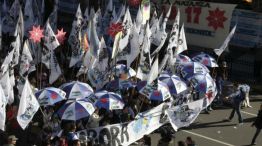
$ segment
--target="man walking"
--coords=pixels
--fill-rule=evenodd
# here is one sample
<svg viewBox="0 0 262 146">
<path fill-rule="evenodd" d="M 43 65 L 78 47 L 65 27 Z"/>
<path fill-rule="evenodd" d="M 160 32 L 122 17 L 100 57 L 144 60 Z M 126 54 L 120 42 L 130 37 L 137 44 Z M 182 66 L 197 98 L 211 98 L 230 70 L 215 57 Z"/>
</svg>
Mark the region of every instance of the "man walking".
<svg viewBox="0 0 262 146">
<path fill-rule="evenodd" d="M 235 112 L 237 113 L 238 117 L 239 125 L 242 125 L 243 123 L 243 121 L 242 116 L 240 111 L 241 107 L 241 103 L 245 100 L 245 92 L 243 88 L 242 87 L 238 88 L 237 87 L 239 86 L 234 86 L 238 89 L 237 90 L 236 92 L 232 94 L 225 98 L 229 99 L 228 98 L 232 99 L 232 104 L 233 108 L 231 113 L 228 119 L 227 120 L 227 121 L 231 121 L 234 116 Z"/>
</svg>

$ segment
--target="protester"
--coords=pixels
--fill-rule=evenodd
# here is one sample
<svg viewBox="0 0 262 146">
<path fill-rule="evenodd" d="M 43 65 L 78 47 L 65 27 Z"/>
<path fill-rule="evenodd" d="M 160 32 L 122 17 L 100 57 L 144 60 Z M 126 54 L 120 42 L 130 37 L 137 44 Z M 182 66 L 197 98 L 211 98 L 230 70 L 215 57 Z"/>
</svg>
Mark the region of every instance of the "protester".
<svg viewBox="0 0 262 146">
<path fill-rule="evenodd" d="M 245 93 L 245 99 L 243 103 L 242 102 L 243 107 L 252 108 L 252 106 L 250 104 L 249 98 L 250 86 L 246 84 L 241 84 L 237 87 L 239 88 L 243 88 L 243 89 Z"/>
<path fill-rule="evenodd" d="M 186 146 L 186 143 L 183 141 L 178 141 L 177 146 Z"/>
<path fill-rule="evenodd" d="M 261 132 L 262 126 L 262 103 L 260 106 L 260 110 L 259 108 L 258 114 L 255 121 L 253 122 L 251 126 L 253 127 L 254 125 L 256 127 L 256 131 L 255 134 L 252 139 L 251 145 L 256 145 L 256 139 L 260 132 Z"/>
<path fill-rule="evenodd" d="M 18 139 L 18 137 L 17 139 L 15 135 L 11 135 L 9 136 L 8 137 L 8 143 L 3 146 L 15 146 Z"/>
<path fill-rule="evenodd" d="M 243 121 L 242 116 L 240 111 L 241 107 L 241 103 L 245 100 L 245 92 L 243 88 L 241 87 L 242 88 L 238 88 L 237 89 L 238 85 L 235 85 L 235 88 L 238 90 L 227 97 L 226 98 L 231 100 L 233 108 L 231 113 L 228 119 L 225 120 L 227 121 L 231 121 L 234 116 L 235 112 L 237 113 L 238 117 L 239 125 L 242 125 L 243 123 Z"/>
<path fill-rule="evenodd" d="M 187 146 L 196 146 L 195 141 L 194 142 L 190 136 L 187 137 L 185 143 L 186 141 Z"/>
</svg>

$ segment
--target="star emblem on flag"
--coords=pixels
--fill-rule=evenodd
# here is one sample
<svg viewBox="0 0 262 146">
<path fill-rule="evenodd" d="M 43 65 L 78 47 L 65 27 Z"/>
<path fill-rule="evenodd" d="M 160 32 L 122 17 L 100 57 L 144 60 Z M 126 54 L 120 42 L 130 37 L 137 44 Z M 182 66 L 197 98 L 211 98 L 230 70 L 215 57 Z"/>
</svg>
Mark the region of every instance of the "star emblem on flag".
<svg viewBox="0 0 262 146">
<path fill-rule="evenodd" d="M 33 28 L 31 31 L 29 31 L 31 41 L 32 39 L 34 43 L 38 43 L 42 40 L 40 39 L 44 37 L 43 33 L 43 29 L 40 28 L 40 26 L 35 27 L 34 25 Z"/>
<path fill-rule="evenodd" d="M 124 30 L 123 29 L 122 23 L 112 23 L 108 29 L 107 31 L 109 35 L 110 35 L 113 39 L 117 33 Z"/>
<path fill-rule="evenodd" d="M 59 31 L 59 28 L 58 31 L 56 35 L 56 37 L 58 41 L 60 44 L 64 44 L 64 42 L 66 38 L 65 39 L 66 31 L 65 33 L 62 27 Z"/>
<path fill-rule="evenodd" d="M 219 8 L 216 8 L 216 9 L 212 11 L 213 10 L 209 10 L 209 16 L 205 19 L 209 21 L 208 24 L 209 27 L 213 27 L 215 31 L 216 30 L 220 27 L 220 28 L 224 28 L 224 22 L 228 19 L 224 16 L 225 12 L 226 11 L 219 10 Z"/>
</svg>

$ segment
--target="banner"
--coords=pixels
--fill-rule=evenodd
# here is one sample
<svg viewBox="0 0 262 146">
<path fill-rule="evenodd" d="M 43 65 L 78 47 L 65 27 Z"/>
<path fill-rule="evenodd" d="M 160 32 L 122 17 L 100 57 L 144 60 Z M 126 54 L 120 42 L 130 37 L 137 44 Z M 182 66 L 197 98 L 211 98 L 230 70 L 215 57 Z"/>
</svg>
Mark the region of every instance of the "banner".
<svg viewBox="0 0 262 146">
<path fill-rule="evenodd" d="M 202 99 L 189 103 L 181 105 L 179 105 L 167 110 L 166 113 L 168 117 L 171 124 L 175 131 L 179 130 L 177 129 L 183 127 L 188 126 L 195 120 L 203 108 L 204 97 Z"/>
<path fill-rule="evenodd" d="M 231 42 L 229 43 L 232 45 L 250 48 L 256 46 L 262 46 L 262 14 L 248 10 L 244 10 L 236 9 L 233 13 L 231 24 L 232 28 L 236 23 L 237 25 L 235 34 L 233 37 Z"/>
<path fill-rule="evenodd" d="M 82 135 L 86 136 L 91 139 L 98 142 L 100 145 L 121 146 L 119 145 L 125 146 L 129 145 L 140 139 L 145 135 L 147 135 L 157 129 L 165 123 L 165 122 L 161 123 L 160 120 L 160 114 L 161 116 L 163 106 L 165 106 L 164 103 L 160 105 L 146 112 L 145 112 L 138 114 L 138 117 L 133 121 L 129 123 L 125 123 L 117 124 L 101 127 L 79 131 L 77 132 L 78 136 Z"/>
<path fill-rule="evenodd" d="M 188 44 L 193 45 L 209 48 L 218 48 L 223 42 L 229 32 L 230 25 L 232 12 L 236 5 L 231 4 L 213 3 L 201 1 L 176 0 L 175 0 L 172 0 L 171 3 L 173 2 L 171 13 L 169 19 L 167 28 L 171 29 L 176 17 L 178 7 L 180 11 L 180 27 L 183 22 L 185 25 L 186 39 L 187 37 Z M 168 11 L 169 5 L 163 3 L 162 8 L 166 13 Z"/>
</svg>

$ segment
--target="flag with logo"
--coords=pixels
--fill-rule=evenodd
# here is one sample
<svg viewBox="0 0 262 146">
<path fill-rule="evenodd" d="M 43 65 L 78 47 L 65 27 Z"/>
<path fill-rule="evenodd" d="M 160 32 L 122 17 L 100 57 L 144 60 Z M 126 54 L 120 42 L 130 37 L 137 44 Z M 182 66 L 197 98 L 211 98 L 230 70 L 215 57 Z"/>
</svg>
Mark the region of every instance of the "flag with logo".
<svg viewBox="0 0 262 146">
<path fill-rule="evenodd" d="M 171 124 L 174 130 L 177 131 L 179 128 L 189 126 L 197 117 L 200 113 L 202 109 L 203 101 L 203 99 L 201 99 L 199 100 L 185 104 L 179 105 L 172 108 L 167 109 L 166 112 L 166 113 Z"/>
<path fill-rule="evenodd" d="M 29 50 L 28 41 L 25 41 L 24 43 L 23 50 L 20 61 L 20 68 L 19 72 L 21 76 L 24 76 L 24 74 L 28 74 L 28 72 L 31 66 L 31 64 L 33 60 L 32 56 Z"/>
<path fill-rule="evenodd" d="M 0 130 L 5 131 L 5 127 L 6 115 L 6 111 L 7 99 L 5 95 L 1 85 L 0 86 Z"/>
<path fill-rule="evenodd" d="M 0 82 L 0 83 L 4 92 L 4 93 L 8 100 L 8 104 L 12 104 L 14 100 L 14 97 L 12 91 L 13 93 L 13 87 L 11 83 L 10 78 L 9 71 L 8 71 L 1 77 Z"/>
<path fill-rule="evenodd" d="M 68 42 L 71 48 L 72 52 L 72 53 L 70 61 L 69 67 L 73 67 L 74 65 L 80 61 L 84 53 L 82 49 L 81 48 L 81 34 L 83 19 L 81 9 L 79 4 L 78 7 L 77 11 L 75 15 L 75 18 L 73 22 L 71 32 L 68 39 Z"/>
<path fill-rule="evenodd" d="M 24 129 L 25 129 L 32 119 L 35 114 L 38 110 L 40 106 L 31 88 L 30 84 L 28 80 L 26 80 L 22 93 L 20 100 L 19 107 L 17 115 L 17 121 L 23 130 Z"/>
<path fill-rule="evenodd" d="M 53 50 L 51 50 L 51 54 L 50 65 L 50 71 L 49 80 L 49 84 L 53 84 L 59 77 L 62 73 L 61 70 L 61 69 L 56 58 L 55 54 Z"/>
<path fill-rule="evenodd" d="M 51 27 L 49 22 L 50 22 L 48 19 L 47 21 L 44 33 L 44 45 L 50 50 L 54 50 L 60 45 L 56 37 L 56 36 L 53 31 Z"/>
<path fill-rule="evenodd" d="M 188 49 L 187 47 L 187 43 L 184 30 L 184 24 L 183 24 L 180 31 L 178 41 L 178 45 L 175 51 L 175 55 L 173 56 L 175 56 L 179 54 Z"/>
</svg>

